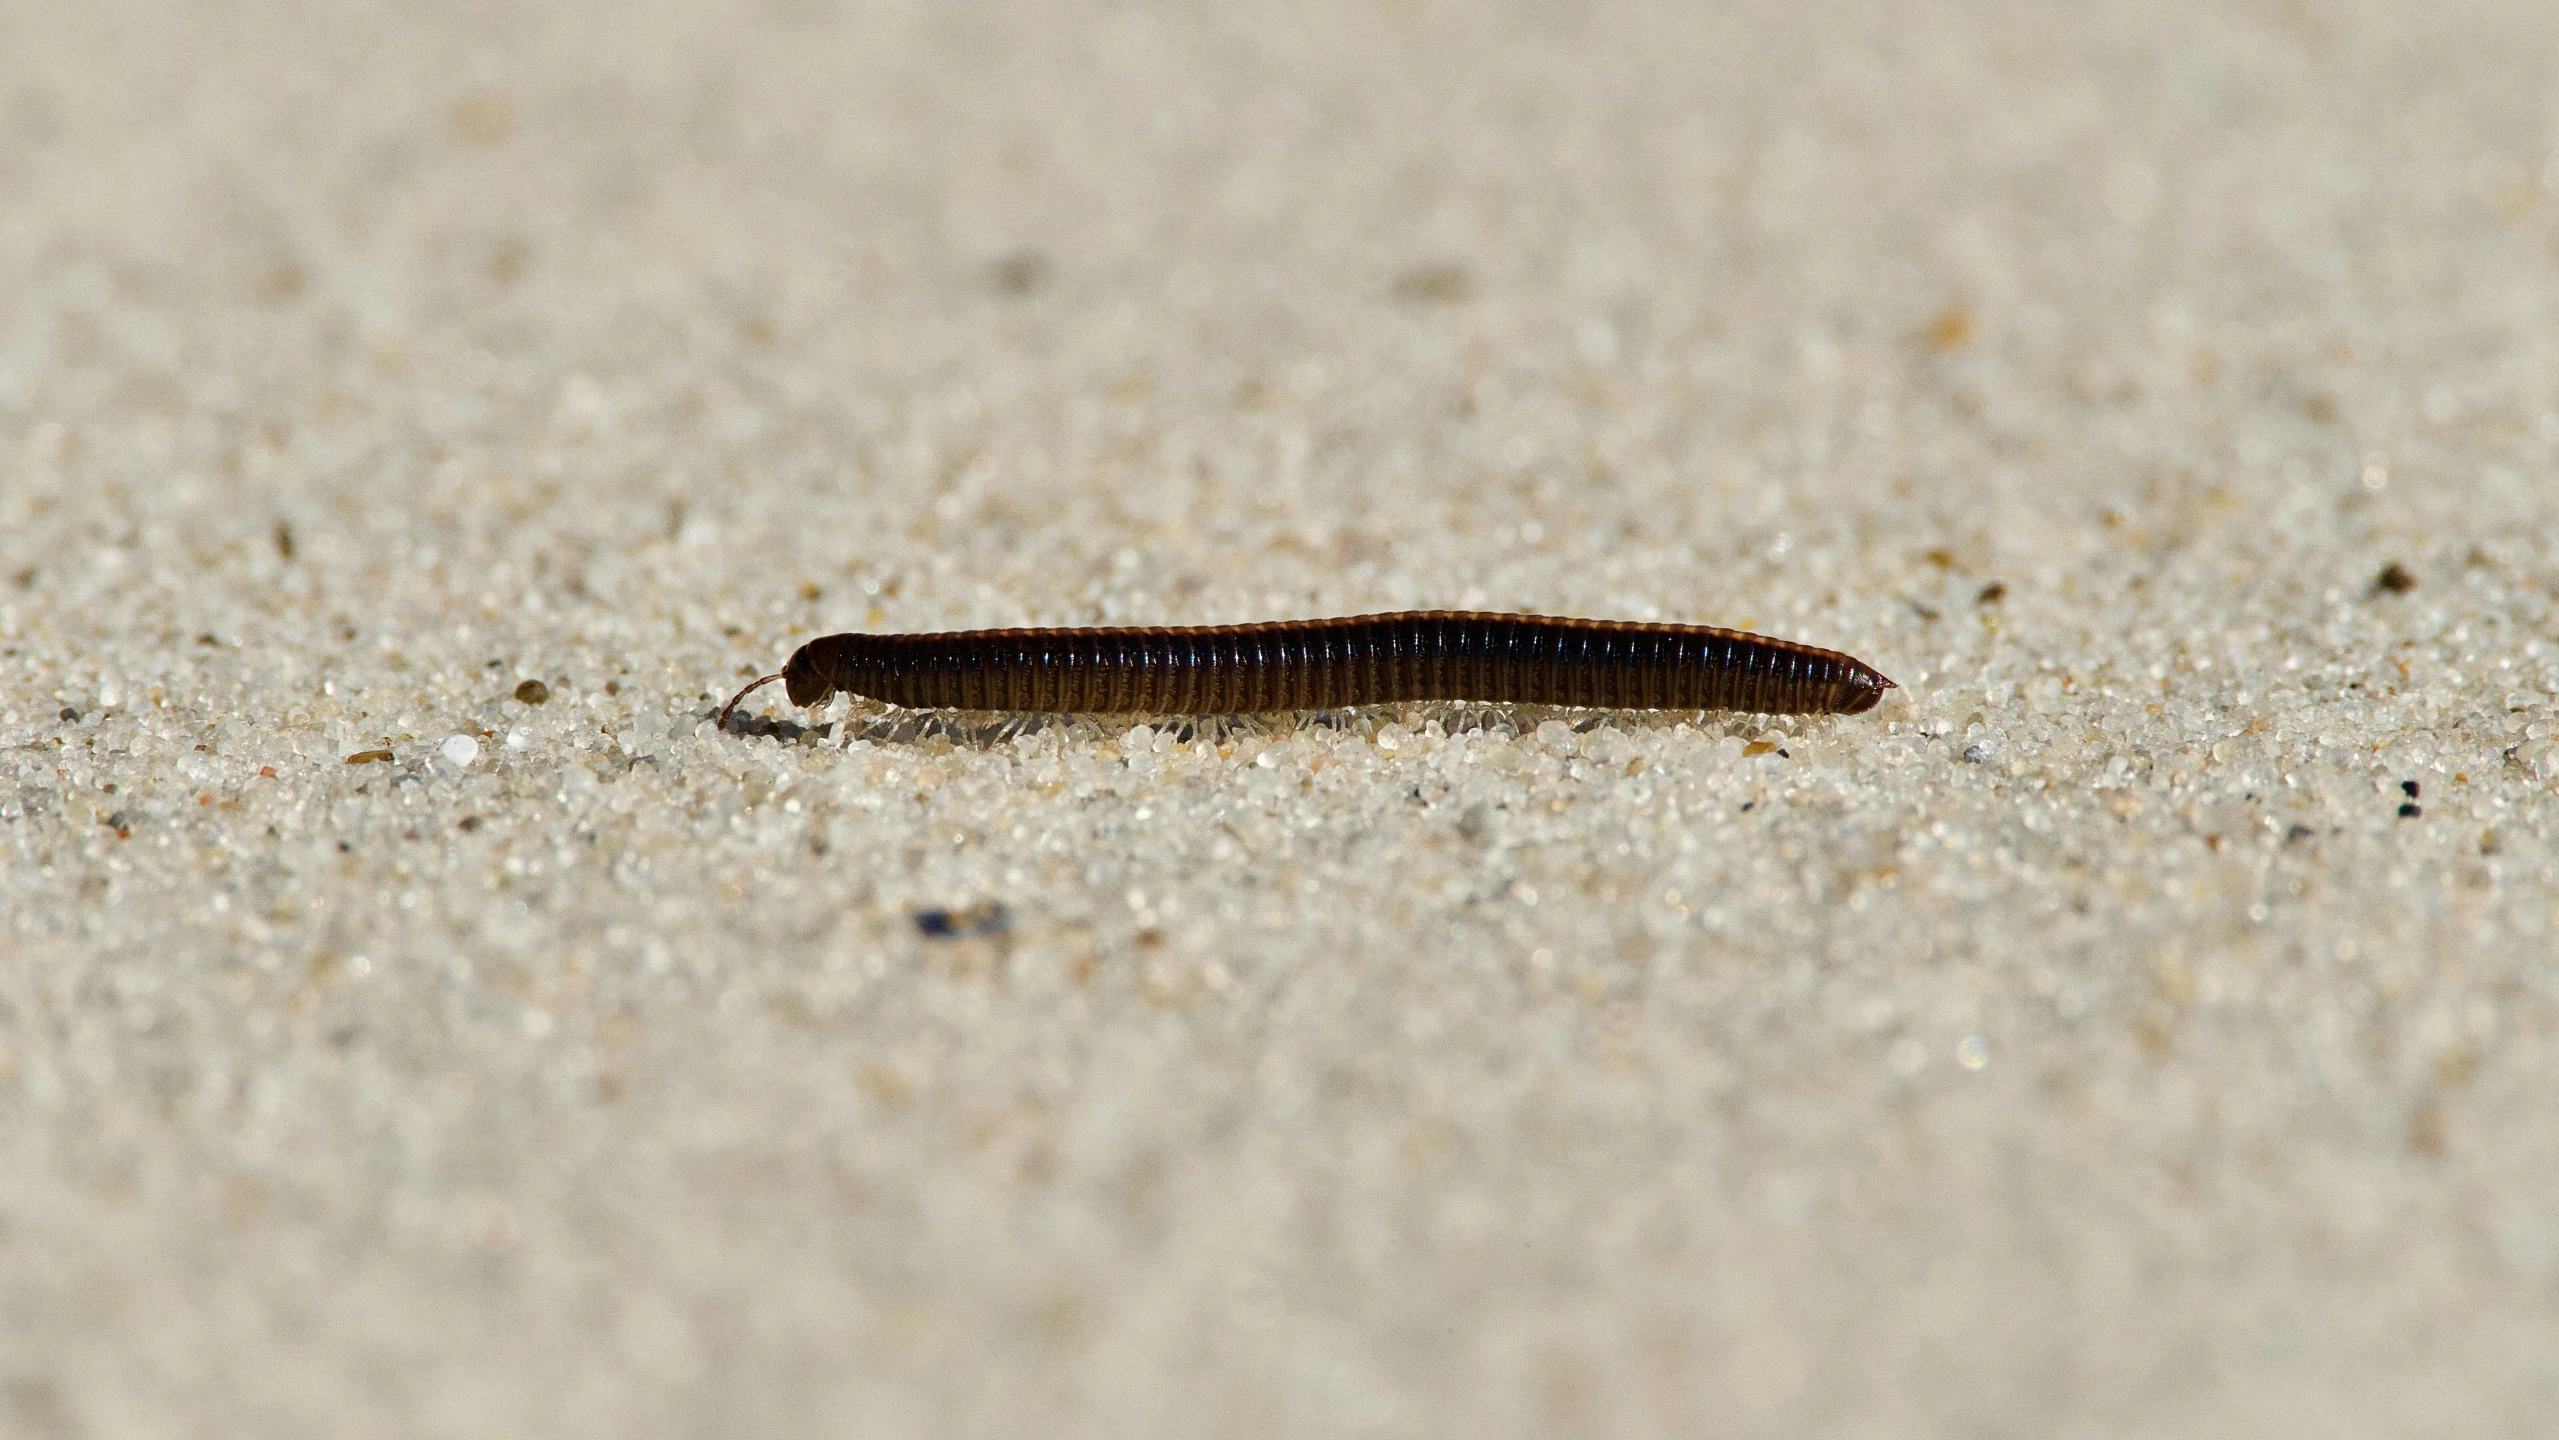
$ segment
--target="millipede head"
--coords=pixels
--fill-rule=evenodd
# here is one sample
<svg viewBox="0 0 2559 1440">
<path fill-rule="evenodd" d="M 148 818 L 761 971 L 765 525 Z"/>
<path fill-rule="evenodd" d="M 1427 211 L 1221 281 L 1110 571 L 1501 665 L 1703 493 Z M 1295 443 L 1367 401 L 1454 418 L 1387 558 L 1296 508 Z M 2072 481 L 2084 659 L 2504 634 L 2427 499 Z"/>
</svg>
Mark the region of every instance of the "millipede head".
<svg viewBox="0 0 2559 1440">
<path fill-rule="evenodd" d="M 816 646 L 814 642 L 799 648 L 788 661 L 782 674 L 789 700 L 794 706 L 807 707 L 822 703 L 832 695 L 835 688 L 826 675 L 815 654 Z"/>
<path fill-rule="evenodd" d="M 761 677 L 741 688 L 719 712 L 715 728 L 726 731 L 731 716 L 740 702 L 753 691 L 777 680 L 785 681 L 787 695 L 792 705 L 804 707 L 820 703 L 829 697 L 835 688 L 825 675 L 813 652 L 814 644 L 801 647 L 786 664 L 784 671 Z"/>
</svg>

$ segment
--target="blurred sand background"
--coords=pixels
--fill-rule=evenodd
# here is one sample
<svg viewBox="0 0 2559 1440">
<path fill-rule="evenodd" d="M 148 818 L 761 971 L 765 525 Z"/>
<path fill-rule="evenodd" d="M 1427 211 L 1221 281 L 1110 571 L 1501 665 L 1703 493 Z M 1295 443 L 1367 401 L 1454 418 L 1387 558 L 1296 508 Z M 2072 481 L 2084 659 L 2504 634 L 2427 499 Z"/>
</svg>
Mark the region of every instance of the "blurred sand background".
<svg viewBox="0 0 2559 1440">
<path fill-rule="evenodd" d="M 50 1435 L 2512 1435 L 2545 1433 L 2559 1398 L 2559 740 L 2559 14 L 2543 1 L 2024 4 L 199 4 L 19 2 L 0 33 L 0 1433 Z M 719 736 L 709 703 L 830 630 L 1293 618 L 1420 605 L 1732 623 L 1852 651 L 1906 687 L 1876 715 L 1814 724 L 1416 709 L 1226 727 L 900 725 L 845 711 Z M 919 913 L 993 905 L 982 934 L 927 935 Z"/>
</svg>

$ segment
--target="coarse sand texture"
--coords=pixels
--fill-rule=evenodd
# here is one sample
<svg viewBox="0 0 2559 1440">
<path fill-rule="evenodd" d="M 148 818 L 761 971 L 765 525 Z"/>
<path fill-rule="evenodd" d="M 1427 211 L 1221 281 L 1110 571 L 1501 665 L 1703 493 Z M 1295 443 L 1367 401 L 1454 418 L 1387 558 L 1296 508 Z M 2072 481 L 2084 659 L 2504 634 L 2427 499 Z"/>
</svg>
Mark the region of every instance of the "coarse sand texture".
<svg viewBox="0 0 2559 1440">
<path fill-rule="evenodd" d="M 594 3 L 0 3 L 0 1435 L 36 1437 L 2531 1436 L 2559 1413 L 2559 19 L 2547 0 L 1668 3 Z M 1021 717 L 751 697 L 727 734 L 709 715 L 816 635 L 1029 626 L 1224 625 L 1437 608 L 1727 626 L 1846 652 L 1901 684 L 1865 715 L 1792 718 L 1421 703 L 1238 719 Z"/>
</svg>

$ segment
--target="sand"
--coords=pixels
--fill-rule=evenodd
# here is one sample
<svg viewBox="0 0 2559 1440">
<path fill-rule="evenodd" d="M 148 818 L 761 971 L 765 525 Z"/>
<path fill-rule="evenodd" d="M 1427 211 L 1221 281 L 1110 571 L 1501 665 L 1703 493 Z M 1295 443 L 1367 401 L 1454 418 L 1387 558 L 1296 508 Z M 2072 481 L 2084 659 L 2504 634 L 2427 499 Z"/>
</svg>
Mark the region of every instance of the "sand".
<svg viewBox="0 0 2559 1440">
<path fill-rule="evenodd" d="M 2559 23 L 2545 3 L 1389 6 L 132 3 L 0 9 L 0 1432 L 41 1436 L 2493 1435 L 2538 1433 L 2559 1389 Z M 793 713 L 768 689 L 739 735 L 703 717 L 812 634 L 1027 624 L 1226 622 L 1454 606 L 1742 626 L 1856 653 L 1904 687 L 1873 715 L 1811 722 L 1421 706 L 1211 725 Z"/>
</svg>

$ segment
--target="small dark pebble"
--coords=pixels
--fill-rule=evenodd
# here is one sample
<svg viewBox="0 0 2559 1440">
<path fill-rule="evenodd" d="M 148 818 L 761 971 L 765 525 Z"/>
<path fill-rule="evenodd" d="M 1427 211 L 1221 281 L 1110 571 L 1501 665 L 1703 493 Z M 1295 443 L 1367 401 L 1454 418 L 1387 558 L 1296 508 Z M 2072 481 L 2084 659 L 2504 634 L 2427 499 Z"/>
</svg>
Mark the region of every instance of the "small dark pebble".
<svg viewBox="0 0 2559 1440">
<path fill-rule="evenodd" d="M 1777 752 L 1780 758 L 1791 759 L 1791 754 L 1787 749 L 1780 748 Z"/>
<path fill-rule="evenodd" d="M 2401 782 L 2400 787 L 2404 795 L 2413 800 L 2420 798 L 2421 790 L 2420 782 L 2411 779 Z"/>
<path fill-rule="evenodd" d="M 1414 266 L 1393 279 L 1389 292 L 1393 299 L 1403 303 L 1421 305 L 1444 305 L 1462 303 L 1472 294 L 1471 276 L 1465 268 L 1456 264 L 1439 263 Z"/>
<path fill-rule="evenodd" d="M 1963 763 L 1976 764 L 1986 763 L 1989 755 L 1982 745 L 1975 743 L 1966 746 L 1959 757 Z"/>
<path fill-rule="evenodd" d="M 129 828 L 127 812 L 119 810 L 105 817 L 103 823 L 109 828 L 124 832 Z"/>
<path fill-rule="evenodd" d="M 344 763 L 351 765 L 374 763 L 386 763 L 394 760 L 394 752 L 388 749 L 372 749 L 354 753 L 347 756 Z"/>
<path fill-rule="evenodd" d="M 1010 929 L 1011 919 L 1008 909 L 996 902 L 985 902 L 962 910 L 928 909 L 915 912 L 912 919 L 920 933 L 930 939 L 954 939 L 998 934 Z"/>
<path fill-rule="evenodd" d="M 541 705 L 550 698 L 550 689 L 540 679 L 528 679 L 519 684 L 513 692 L 513 698 L 519 702 L 528 705 Z"/>
<path fill-rule="evenodd" d="M 996 259 L 986 267 L 988 283 L 998 293 L 1016 297 L 1027 296 L 1042 288 L 1050 277 L 1053 267 L 1047 256 L 1035 250 L 1020 250 Z"/>
<path fill-rule="evenodd" d="M 80 712 L 73 708 L 65 706 L 60 709 L 58 717 L 62 722 L 78 723 L 82 717 Z"/>
<path fill-rule="evenodd" d="M 2421 806 L 2413 803 L 2407 803 L 2400 806 L 2397 812 L 2400 818 L 2407 819 L 2419 818 L 2423 812 Z"/>
<path fill-rule="evenodd" d="M 1740 808 L 1742 813 L 1748 813 L 1754 809 L 1756 802 L 1745 802 Z"/>
<path fill-rule="evenodd" d="M 480 816 L 464 816 L 457 823 L 459 829 L 467 833 L 474 831 L 480 827 L 483 822 Z"/>
<path fill-rule="evenodd" d="M 2305 839 L 2311 838 L 2315 832 L 2310 827 L 2299 824 L 2294 824 L 2289 827 L 2285 836 L 2285 843 L 2290 844 Z"/>
<path fill-rule="evenodd" d="M 2394 561 L 2385 566 L 2374 582 L 2377 589 L 2393 594 L 2404 594 L 2416 588 L 2419 582 L 2416 576 L 2403 565 Z"/>
<path fill-rule="evenodd" d="M 1982 587 L 1977 596 L 1977 604 L 1985 606 L 1999 603 L 2006 597 L 2008 587 L 2002 581 L 1994 581 Z"/>
</svg>

